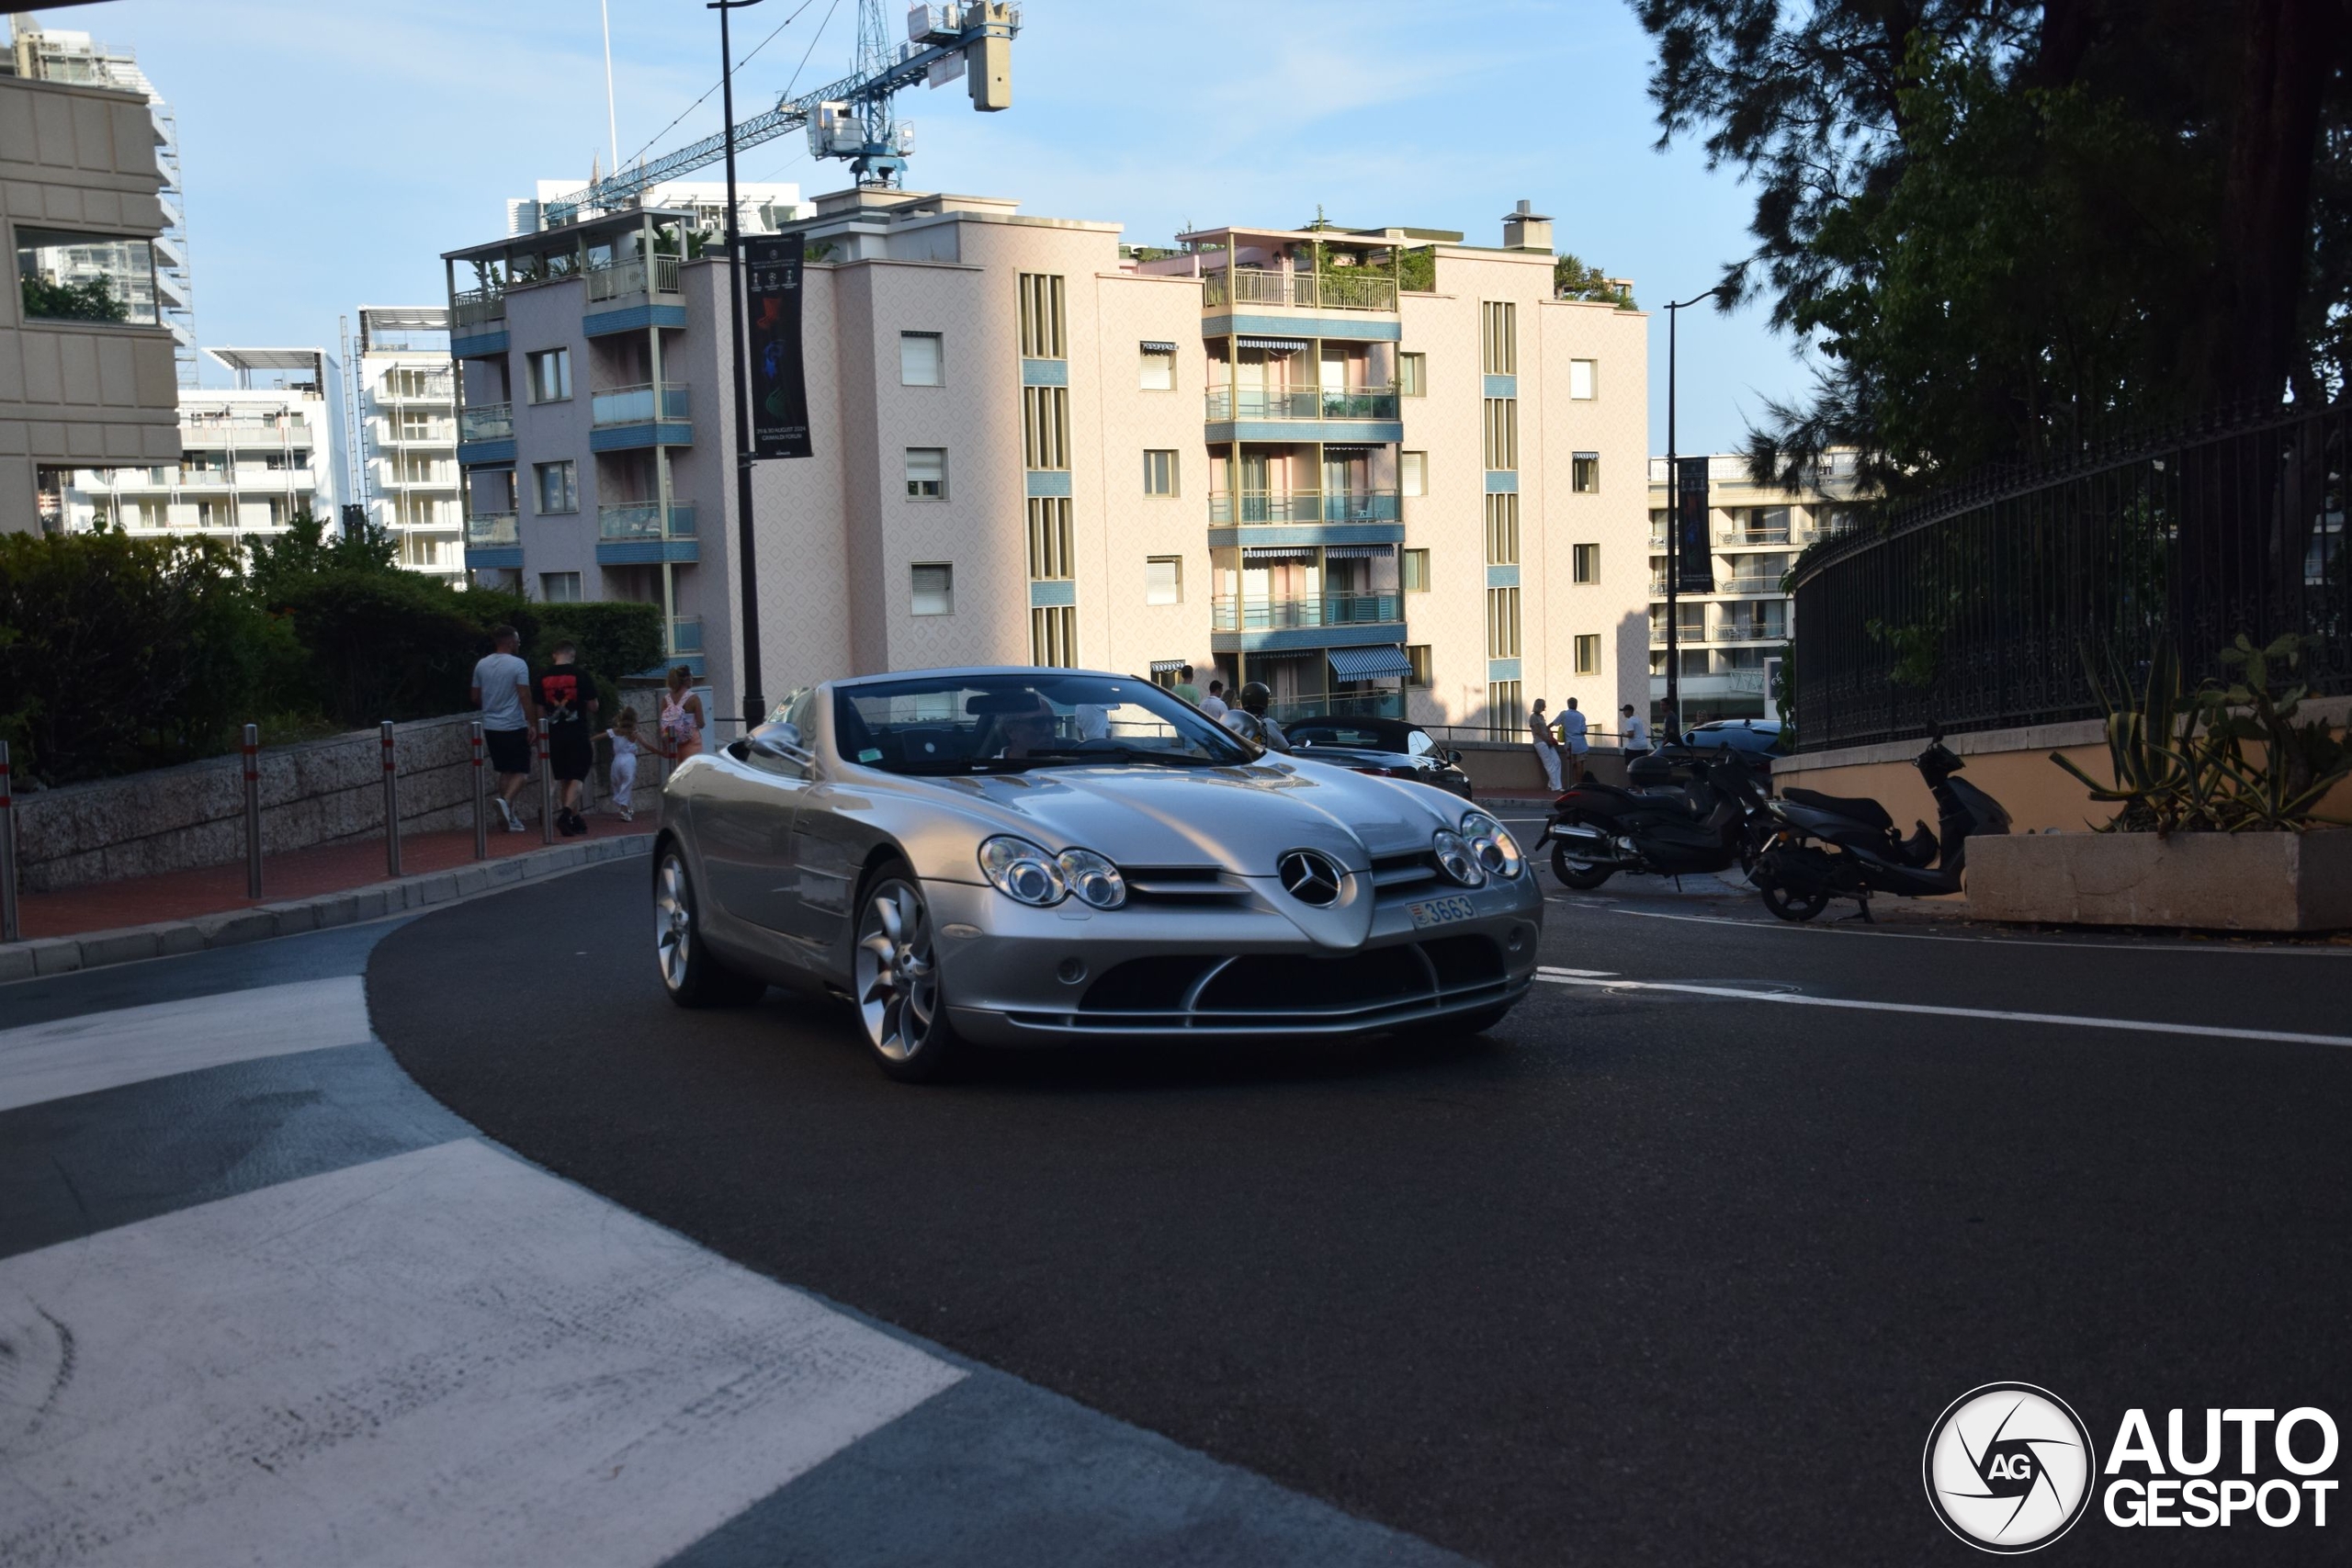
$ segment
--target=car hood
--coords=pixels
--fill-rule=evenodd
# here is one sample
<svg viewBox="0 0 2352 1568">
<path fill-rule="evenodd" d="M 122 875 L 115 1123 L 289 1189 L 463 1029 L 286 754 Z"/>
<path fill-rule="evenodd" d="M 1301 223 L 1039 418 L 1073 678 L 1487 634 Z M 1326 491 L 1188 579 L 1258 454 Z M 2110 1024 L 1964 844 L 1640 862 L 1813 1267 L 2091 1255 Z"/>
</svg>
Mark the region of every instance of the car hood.
<svg viewBox="0 0 2352 1568">
<path fill-rule="evenodd" d="M 1296 847 L 1320 849 L 1350 870 L 1365 871 L 1374 857 L 1426 850 L 1436 829 L 1455 825 L 1461 807 L 1408 782 L 1386 780 L 1310 761 L 1270 759 L 1258 764 L 1212 769 L 1144 764 L 1050 767 L 1029 772 L 921 781 L 1004 831 L 1033 839 L 1050 850 L 1088 847 L 1125 866 L 1221 866 L 1247 875 L 1272 875 L 1280 854 Z"/>
<path fill-rule="evenodd" d="M 1338 761 L 1349 766 L 1360 762 L 1386 767 L 1411 767 L 1440 773 L 1455 771 L 1442 757 L 1432 755 L 1416 756 L 1410 753 L 1375 748 L 1317 744 L 1297 750 L 1295 754 L 1299 758 L 1314 761 Z"/>
</svg>

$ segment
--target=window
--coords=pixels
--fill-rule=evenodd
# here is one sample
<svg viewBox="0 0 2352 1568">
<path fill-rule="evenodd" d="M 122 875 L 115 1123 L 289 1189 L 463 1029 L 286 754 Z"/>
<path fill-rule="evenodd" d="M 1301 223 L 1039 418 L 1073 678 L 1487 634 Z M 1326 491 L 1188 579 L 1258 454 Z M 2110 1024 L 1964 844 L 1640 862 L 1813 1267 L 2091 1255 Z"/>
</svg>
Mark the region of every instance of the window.
<svg viewBox="0 0 2352 1568">
<path fill-rule="evenodd" d="M 1070 498 L 1030 498 L 1027 502 L 1028 557 L 1029 577 L 1036 581 L 1074 579 Z"/>
<path fill-rule="evenodd" d="M 1517 442 L 1516 399 L 1486 399 L 1484 404 L 1484 453 L 1486 468 L 1491 471 L 1517 469 Z"/>
<path fill-rule="evenodd" d="M 1483 332 L 1483 368 L 1487 375 L 1516 375 L 1516 306 L 1510 302 L 1483 302 L 1481 307 Z"/>
<path fill-rule="evenodd" d="M 1489 493 L 1486 498 L 1487 565 L 1517 565 L 1520 560 L 1520 498 L 1515 492 Z"/>
<path fill-rule="evenodd" d="M 1571 490 L 1577 493 L 1593 493 L 1599 491 L 1599 457 L 1597 453 L 1580 452 L 1572 455 L 1571 467 Z"/>
<path fill-rule="evenodd" d="M 1176 604 L 1182 603 L 1182 558 L 1174 557 L 1157 557 L 1147 559 L 1146 603 L 1150 605 Z"/>
<path fill-rule="evenodd" d="M 1601 640 L 1600 634 L 1580 634 L 1574 637 L 1574 670 L 1577 675 L 1595 675 L 1600 673 Z"/>
<path fill-rule="evenodd" d="M 945 499 L 946 471 L 946 453 L 943 448 L 907 448 L 905 455 L 906 489 L 909 499 Z"/>
<path fill-rule="evenodd" d="M 1403 592 L 1428 592 L 1430 583 L 1430 550 L 1426 548 L 1403 549 L 1400 559 L 1400 579 Z"/>
<path fill-rule="evenodd" d="M 1569 398 L 1577 400 L 1590 400 L 1596 397 L 1596 362 L 1589 359 L 1572 359 L 1569 363 Z"/>
<path fill-rule="evenodd" d="M 1023 389 L 1023 441 L 1024 467 L 1034 470 L 1068 469 L 1069 439 L 1068 392 L 1064 388 L 1031 387 Z"/>
<path fill-rule="evenodd" d="M 147 239 L 22 227 L 16 233 L 23 313 L 27 318 L 151 325 L 158 322 L 152 244 Z"/>
<path fill-rule="evenodd" d="M 1401 491 L 1405 497 L 1421 497 L 1427 494 L 1427 455 L 1423 452 L 1401 452 L 1399 457 L 1399 470 Z"/>
<path fill-rule="evenodd" d="M 1064 332 L 1064 278 L 1057 275 L 1021 274 L 1018 278 L 1020 342 L 1022 357 L 1058 359 L 1066 357 Z"/>
<path fill-rule="evenodd" d="M 943 342 L 941 334 L 934 333 L 901 333 L 900 337 L 901 385 L 935 387 L 944 385 Z"/>
<path fill-rule="evenodd" d="M 1521 592 L 1517 587 L 1487 589 L 1488 659 L 1514 659 L 1521 657 Z"/>
<path fill-rule="evenodd" d="M 1407 682 L 1409 687 L 1428 690 L 1432 684 L 1431 645 L 1406 645 L 1405 651 L 1408 665 Z"/>
<path fill-rule="evenodd" d="M 953 613 L 953 565 L 946 563 L 916 563 L 911 566 L 911 593 L 910 613 L 915 615 L 945 615 Z"/>
<path fill-rule="evenodd" d="M 1178 453 L 1173 450 L 1146 450 L 1144 454 L 1144 492 L 1148 496 L 1172 497 L 1178 494 Z"/>
<path fill-rule="evenodd" d="M 1075 645 L 1075 606 L 1058 606 L 1035 609 L 1031 611 L 1033 663 L 1041 666 L 1074 667 L 1077 662 Z"/>
<path fill-rule="evenodd" d="M 545 572 L 540 574 L 541 598 L 546 603 L 577 603 L 582 601 L 582 574 L 576 571 L 567 572 Z"/>
<path fill-rule="evenodd" d="M 1491 731 L 1502 738 L 1512 738 L 1524 732 L 1526 715 L 1522 696 L 1522 683 L 1519 681 L 1489 682 L 1487 689 L 1488 725 Z"/>
<path fill-rule="evenodd" d="M 1140 346 L 1140 389 L 1146 390 L 1175 390 L 1175 353 L 1173 344 L 1146 343 Z"/>
<path fill-rule="evenodd" d="M 469 514 L 476 517 L 512 514 L 516 511 L 516 483 L 514 471 L 510 468 L 470 469 L 468 474 Z"/>
<path fill-rule="evenodd" d="M 1577 544 L 1572 547 L 1573 581 L 1581 584 L 1593 584 L 1599 581 L 1600 547 L 1598 544 Z"/>
<path fill-rule="evenodd" d="M 1400 395 L 1411 397 L 1426 396 L 1426 355 L 1422 353 L 1400 353 L 1398 356 L 1398 384 Z"/>
<path fill-rule="evenodd" d="M 537 403 L 569 400 L 572 394 L 567 347 L 530 353 L 526 357 L 527 379 L 530 401 Z"/>
<path fill-rule="evenodd" d="M 538 464 L 534 467 L 537 511 L 541 515 L 576 513 L 578 509 L 576 484 L 576 465 L 572 459 Z"/>
</svg>

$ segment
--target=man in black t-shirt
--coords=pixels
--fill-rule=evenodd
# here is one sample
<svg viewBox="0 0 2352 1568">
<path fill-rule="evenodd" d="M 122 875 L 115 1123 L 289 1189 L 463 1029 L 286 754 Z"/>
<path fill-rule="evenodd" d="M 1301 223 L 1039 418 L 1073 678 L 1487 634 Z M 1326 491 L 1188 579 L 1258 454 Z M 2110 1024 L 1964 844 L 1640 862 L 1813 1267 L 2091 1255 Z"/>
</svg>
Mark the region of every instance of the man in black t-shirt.
<svg viewBox="0 0 2352 1568">
<path fill-rule="evenodd" d="M 560 786 L 556 825 L 567 837 L 586 833 L 586 824 L 578 808 L 582 784 L 594 762 L 593 720 L 599 709 L 594 679 L 577 661 L 577 646 L 568 641 L 558 644 L 552 651 L 552 662 L 536 677 L 533 695 L 548 722 L 549 771 Z"/>
</svg>

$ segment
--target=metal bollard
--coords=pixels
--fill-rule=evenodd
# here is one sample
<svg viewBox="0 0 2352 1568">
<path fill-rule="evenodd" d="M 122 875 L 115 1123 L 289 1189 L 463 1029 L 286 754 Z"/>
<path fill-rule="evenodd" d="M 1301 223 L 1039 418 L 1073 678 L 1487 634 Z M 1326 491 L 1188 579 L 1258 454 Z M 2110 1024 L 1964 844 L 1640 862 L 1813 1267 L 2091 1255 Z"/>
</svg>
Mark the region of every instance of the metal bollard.
<svg viewBox="0 0 2352 1568">
<path fill-rule="evenodd" d="M 549 766 L 548 721 L 544 716 L 537 720 L 537 758 L 539 773 L 543 841 L 550 845 L 556 841 L 557 835 L 555 819 L 553 782 Z"/>
<path fill-rule="evenodd" d="M 396 879 L 401 873 L 394 724 L 384 720 L 379 727 L 382 761 L 387 874 Z"/>
<path fill-rule="evenodd" d="M 488 811 L 484 731 L 482 722 L 475 721 L 469 725 L 469 736 L 474 812 L 474 857 L 478 860 L 488 859 Z"/>
<path fill-rule="evenodd" d="M 17 896 L 15 822 L 13 813 L 13 786 L 8 742 L 0 741 L 0 942 L 20 941 Z"/>
<path fill-rule="evenodd" d="M 263 841 L 260 805 L 258 758 L 258 725 L 250 723 L 243 726 L 242 743 L 243 768 L 243 807 L 248 897 L 258 901 L 263 896 L 262 862 Z"/>
</svg>

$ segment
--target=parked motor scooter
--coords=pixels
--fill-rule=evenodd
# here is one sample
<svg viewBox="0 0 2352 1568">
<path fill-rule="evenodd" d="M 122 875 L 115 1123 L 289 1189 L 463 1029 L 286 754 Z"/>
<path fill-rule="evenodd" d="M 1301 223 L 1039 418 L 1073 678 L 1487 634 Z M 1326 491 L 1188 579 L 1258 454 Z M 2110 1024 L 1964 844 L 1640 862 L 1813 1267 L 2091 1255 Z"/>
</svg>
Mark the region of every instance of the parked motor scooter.
<svg viewBox="0 0 2352 1568">
<path fill-rule="evenodd" d="M 1937 734 L 1915 762 L 1939 806 L 1940 833 L 1918 822 L 1909 839 L 1899 838 L 1885 808 L 1873 799 L 1834 796 L 1805 789 L 1788 789 L 1767 806 L 1780 830 L 1749 874 L 1769 909 L 1781 919 L 1800 922 L 1817 917 L 1832 897 L 1854 897 L 1860 919 L 1871 920 L 1869 898 L 1877 892 L 1923 897 L 1961 891 L 1968 838 L 2009 833 L 2009 814 L 1985 792 L 1952 776 L 1964 766 Z"/>
<path fill-rule="evenodd" d="M 1570 889 L 1591 891 L 1620 872 L 1678 875 L 1714 872 L 1751 864 L 1776 825 L 1766 814 L 1764 787 L 1747 763 L 1727 749 L 1668 752 L 1667 759 L 1683 771 L 1683 783 L 1631 790 L 1588 780 L 1560 794 L 1540 842 L 1551 842 L 1554 874 Z"/>
</svg>

